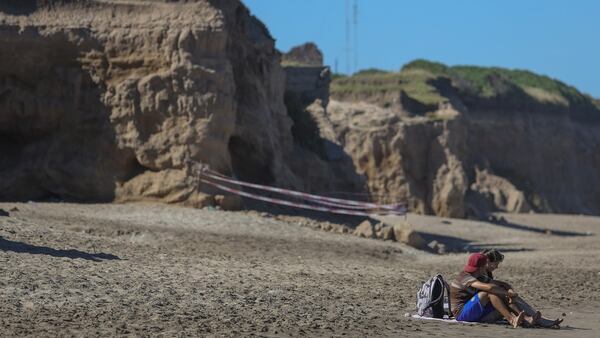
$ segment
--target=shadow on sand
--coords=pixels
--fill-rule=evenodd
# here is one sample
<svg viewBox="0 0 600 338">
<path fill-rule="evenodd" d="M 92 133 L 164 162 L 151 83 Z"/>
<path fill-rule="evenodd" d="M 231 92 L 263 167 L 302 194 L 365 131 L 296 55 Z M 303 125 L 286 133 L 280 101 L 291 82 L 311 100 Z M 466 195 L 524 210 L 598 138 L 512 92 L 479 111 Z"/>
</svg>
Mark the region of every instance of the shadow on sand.
<svg viewBox="0 0 600 338">
<path fill-rule="evenodd" d="M 490 244 L 474 244 L 472 241 L 461 238 L 450 236 L 435 234 L 424 232 L 419 232 L 419 233 L 426 243 L 430 243 L 434 241 L 444 244 L 446 253 L 479 252 L 486 249 L 495 249 L 504 252 L 515 252 L 532 251 L 534 249 L 515 247 L 511 244 L 494 243 Z M 433 251 L 432 249 L 427 251 Z"/>
<path fill-rule="evenodd" d="M 479 244 L 474 244 L 472 241 L 461 238 L 418 231 L 426 243 L 430 243 L 434 241 L 445 245 L 445 252 L 478 252 L 487 249 L 495 249 L 504 252 L 510 252 L 533 251 L 533 249 L 519 247 L 515 247 L 514 244 L 507 243 Z M 595 234 L 569 231 L 554 230 L 529 226 L 510 222 L 503 217 L 497 217 L 494 215 L 488 215 L 481 220 L 491 225 L 498 226 L 521 231 L 526 231 L 535 233 L 546 236 L 574 237 L 577 236 L 592 236 Z M 445 224 L 450 224 L 450 221 L 441 221 Z M 433 249 L 428 251 L 434 251 Z"/>
<path fill-rule="evenodd" d="M 18 253 L 41 254 L 56 257 L 62 257 L 74 259 L 80 258 L 97 262 L 104 260 L 120 260 L 119 257 L 111 254 L 101 253 L 89 253 L 73 249 L 67 250 L 59 250 L 43 246 L 39 246 L 8 240 L 0 236 L 0 251 L 10 251 Z"/>
<path fill-rule="evenodd" d="M 488 216 L 487 221 L 488 222 L 493 225 L 500 226 L 516 230 L 527 231 L 547 235 L 566 237 L 583 236 L 590 236 L 593 234 L 587 233 L 583 233 L 568 231 L 553 230 L 549 229 L 533 227 L 525 225 L 514 223 L 509 222 L 503 217 Z"/>
<path fill-rule="evenodd" d="M 351 228 L 354 228 L 367 219 L 373 224 L 380 222 L 373 218 L 366 216 L 356 216 L 330 213 L 290 207 L 280 205 L 276 205 L 244 198 L 244 206 L 246 210 L 252 210 L 258 212 L 265 212 L 272 215 L 279 216 L 304 217 L 319 222 L 328 222 L 345 225 Z M 265 196 L 278 198 L 279 197 L 265 194 Z M 308 203 L 300 201 L 302 203 Z"/>
</svg>

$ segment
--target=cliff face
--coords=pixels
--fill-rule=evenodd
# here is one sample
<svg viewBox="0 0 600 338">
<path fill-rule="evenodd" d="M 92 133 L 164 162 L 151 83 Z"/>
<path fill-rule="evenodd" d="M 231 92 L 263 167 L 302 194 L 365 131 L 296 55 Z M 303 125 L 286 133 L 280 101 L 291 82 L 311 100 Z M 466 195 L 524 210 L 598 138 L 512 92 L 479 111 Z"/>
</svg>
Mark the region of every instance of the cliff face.
<svg viewBox="0 0 600 338">
<path fill-rule="evenodd" d="M 368 192 L 378 201 L 407 200 L 414 211 L 456 217 L 495 210 L 571 212 L 600 214 L 600 109 L 594 100 L 561 83 L 521 71 L 446 66 L 419 61 L 397 73 L 370 71 L 331 82 L 333 100 L 329 100 L 329 73 L 327 67 L 280 67 L 280 56 L 266 28 L 237 0 L 23 0 L 0 1 L 0 168 L 0 200 L 23 200 L 53 198 L 86 201 L 111 201 L 152 200 L 198 206 L 213 204 L 212 188 L 200 185 L 189 163 L 199 163 L 248 181 L 326 194 L 337 191 Z"/>
<path fill-rule="evenodd" d="M 318 67 L 323 66 L 323 54 L 315 44 L 311 42 L 302 45 L 291 48 L 288 52 L 282 55 L 282 64 L 289 66 L 303 66 Z"/>
<path fill-rule="evenodd" d="M 464 163 L 472 167 L 486 168 L 511 182 L 516 188 L 524 193 L 530 205 L 536 210 L 551 212 L 596 214 L 600 212 L 600 124 L 578 122 L 566 114 L 550 115 L 520 111 L 499 112 L 473 109 L 465 114 L 468 124 L 468 153 Z"/>
<path fill-rule="evenodd" d="M 433 123 L 428 123 L 422 118 L 401 118 L 390 110 L 366 103 L 332 101 L 327 108 L 337 138 L 344 149 L 352 158 L 358 173 L 365 175 L 369 191 L 373 199 L 388 203 L 407 200 L 411 211 L 458 217 L 462 217 L 465 213 L 464 199 L 468 185 L 468 180 L 460 159 L 464 156 L 465 130 L 459 119 Z M 455 116 L 456 111 L 445 111 L 450 116 Z"/>
<path fill-rule="evenodd" d="M 302 179 L 302 190 L 329 196 L 364 200 L 368 199 L 365 175 L 358 174 L 351 157 L 345 152 L 336 135 L 327 108 L 329 100 L 330 68 L 321 66 L 285 66 L 286 80 L 284 99 L 288 113 L 294 123 L 291 130 L 294 141 L 294 153 L 291 168 L 297 176 Z"/>
<path fill-rule="evenodd" d="M 257 182 L 294 187 L 301 183 L 288 167 L 293 149 L 293 140 L 290 133 L 291 121 L 287 115 L 283 100 L 285 75 L 279 64 L 279 55 L 267 30 L 238 0 L 204 1 L 47 1 L 2 1 L 0 16 L 0 150 L 0 199 L 26 199 L 53 198 L 82 200 L 129 200 L 150 199 L 199 205 L 210 203 L 190 172 L 188 161 L 201 162 L 216 170 Z"/>
<path fill-rule="evenodd" d="M 599 214 L 600 207 L 600 112 L 592 99 L 557 81 L 524 71 L 470 67 L 448 67 L 438 64 L 417 61 L 396 74 L 372 70 L 347 78 L 338 79 L 332 84 L 333 98 L 328 111 L 341 116 L 352 116 L 351 120 L 337 119 L 336 131 L 360 172 L 367 176 L 369 188 L 375 195 L 408 200 L 413 210 L 445 216 L 462 217 L 467 214 L 477 216 L 493 211 L 525 212 L 530 211 Z"/>
</svg>

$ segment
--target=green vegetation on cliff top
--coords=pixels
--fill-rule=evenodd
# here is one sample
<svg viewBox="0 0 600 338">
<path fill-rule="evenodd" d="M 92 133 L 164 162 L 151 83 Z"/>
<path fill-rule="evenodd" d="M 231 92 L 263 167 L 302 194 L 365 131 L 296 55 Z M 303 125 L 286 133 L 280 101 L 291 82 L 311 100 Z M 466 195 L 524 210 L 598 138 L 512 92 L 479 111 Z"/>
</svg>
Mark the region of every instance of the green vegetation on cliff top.
<svg viewBox="0 0 600 338">
<path fill-rule="evenodd" d="M 330 90 L 333 95 L 340 94 L 358 94 L 371 95 L 382 92 L 399 91 L 404 91 L 412 98 L 426 105 L 436 105 L 447 100 L 438 91 L 438 90 L 429 83 L 437 77 L 429 71 L 418 69 L 408 69 L 397 72 L 391 72 L 375 69 L 367 69 L 356 73 L 352 76 L 338 76 L 333 79 Z"/>
<path fill-rule="evenodd" d="M 341 76 L 334 79 L 331 85 L 332 96 L 352 96 L 369 95 L 391 91 L 402 91 L 411 98 L 425 105 L 437 105 L 448 101 L 447 97 L 442 93 L 439 84 L 441 79 L 447 79 L 461 96 L 466 96 L 482 99 L 488 99 L 513 94 L 518 91 L 540 103 L 566 107 L 587 107 L 595 110 L 600 108 L 600 101 L 580 92 L 575 88 L 552 78 L 524 70 L 516 70 L 494 67 L 456 66 L 449 67 L 440 63 L 419 59 L 404 65 L 399 72 L 391 72 L 375 69 L 368 69 L 346 77 Z"/>
</svg>

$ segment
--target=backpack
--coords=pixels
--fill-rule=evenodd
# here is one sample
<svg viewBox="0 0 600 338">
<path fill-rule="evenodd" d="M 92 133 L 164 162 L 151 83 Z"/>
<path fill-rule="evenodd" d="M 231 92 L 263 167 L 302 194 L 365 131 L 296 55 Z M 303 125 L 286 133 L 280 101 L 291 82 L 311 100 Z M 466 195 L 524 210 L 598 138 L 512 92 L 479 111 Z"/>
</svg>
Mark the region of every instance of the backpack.
<svg viewBox="0 0 600 338">
<path fill-rule="evenodd" d="M 448 284 L 444 280 L 442 276 L 438 274 L 430 279 L 422 285 L 421 289 L 416 293 L 416 302 L 417 312 L 419 316 L 437 318 L 443 318 L 446 314 L 448 318 L 452 317 L 450 307 L 450 289 Z"/>
</svg>

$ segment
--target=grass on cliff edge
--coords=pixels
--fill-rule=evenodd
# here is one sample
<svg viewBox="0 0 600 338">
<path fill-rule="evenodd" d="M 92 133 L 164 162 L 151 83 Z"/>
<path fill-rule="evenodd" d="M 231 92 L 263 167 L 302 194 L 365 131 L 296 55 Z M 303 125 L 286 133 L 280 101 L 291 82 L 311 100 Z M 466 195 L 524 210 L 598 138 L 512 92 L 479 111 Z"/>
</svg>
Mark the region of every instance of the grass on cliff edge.
<svg viewBox="0 0 600 338">
<path fill-rule="evenodd" d="M 445 103 L 448 99 L 442 95 L 432 82 L 436 79 L 442 77 L 449 78 L 454 86 L 464 94 L 484 98 L 489 98 L 501 95 L 508 88 L 512 87 L 520 89 L 538 102 L 568 107 L 581 104 L 592 105 L 600 109 L 600 101 L 580 92 L 575 88 L 549 77 L 524 70 L 514 70 L 496 67 L 458 66 L 449 67 L 443 64 L 422 59 L 418 59 L 403 66 L 399 72 L 391 72 L 375 69 L 369 69 L 358 72 L 352 76 L 338 77 L 333 80 L 331 86 L 332 95 L 341 97 L 349 95 L 356 96 L 373 94 L 391 91 L 403 91 L 413 99 L 427 105 Z"/>
<path fill-rule="evenodd" d="M 358 72 L 351 76 L 337 76 L 333 77 L 330 90 L 333 95 L 339 95 L 344 96 L 348 94 L 353 95 L 372 95 L 384 92 L 396 92 L 403 91 L 412 98 L 426 105 L 435 105 L 447 101 L 430 82 L 437 76 L 426 70 L 418 69 L 409 69 L 398 72 L 391 72 L 375 69 L 368 69 Z"/>
</svg>

